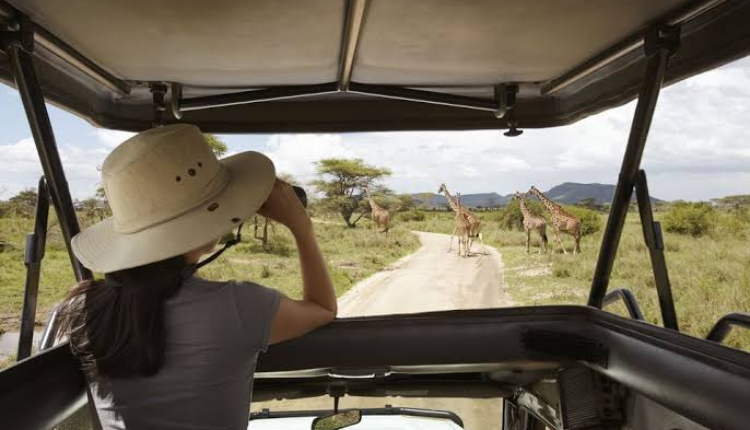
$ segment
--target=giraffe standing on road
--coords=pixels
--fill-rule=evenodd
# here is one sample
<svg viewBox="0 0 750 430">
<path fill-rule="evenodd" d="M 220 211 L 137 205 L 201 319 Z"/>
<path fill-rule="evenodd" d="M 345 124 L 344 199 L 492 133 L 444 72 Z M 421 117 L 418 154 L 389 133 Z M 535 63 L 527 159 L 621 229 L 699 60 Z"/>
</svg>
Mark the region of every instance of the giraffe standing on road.
<svg viewBox="0 0 750 430">
<path fill-rule="evenodd" d="M 460 257 L 469 257 L 469 246 L 471 225 L 465 213 L 461 210 L 460 201 L 460 193 L 456 193 L 456 203 L 458 210 L 456 210 L 455 224 L 454 234 L 457 234 L 458 238 L 458 246 L 459 248 L 458 253 Z M 463 245 L 464 252 L 462 255 L 462 246 Z"/>
<path fill-rule="evenodd" d="M 483 238 L 481 232 L 481 221 L 473 214 L 465 208 L 458 205 L 447 189 L 445 183 L 441 183 L 438 193 L 444 194 L 450 206 L 456 213 L 461 212 L 466 218 L 470 224 L 469 239 L 469 252 L 475 239 L 479 239 L 482 246 L 482 254 L 484 254 L 484 249 Z M 448 253 L 451 251 L 453 238 L 457 232 L 455 229 L 451 237 Z"/>
<path fill-rule="evenodd" d="M 544 217 L 536 216 L 530 212 L 526 204 L 526 195 L 521 195 L 517 190 L 513 199 L 519 200 L 520 209 L 523 215 L 523 224 L 526 235 L 526 249 L 525 253 L 529 254 L 531 231 L 535 231 L 541 236 L 541 242 L 539 250 L 539 254 L 546 253 L 547 249 L 548 239 L 546 233 L 546 221 Z"/>
<path fill-rule="evenodd" d="M 550 213 L 553 233 L 566 255 L 567 253 L 563 243 L 560 238 L 559 233 L 561 232 L 572 235 L 575 240 L 573 254 L 578 254 L 580 251 L 581 227 L 581 223 L 578 218 L 564 210 L 562 207 L 546 197 L 536 187 L 532 186 L 528 192 L 538 197 Z"/>
<path fill-rule="evenodd" d="M 388 211 L 378 205 L 371 196 L 369 191 L 367 188 L 363 188 L 368 200 L 371 207 L 371 216 L 376 228 L 380 228 L 383 230 L 380 232 L 388 234 L 389 229 L 390 219 L 390 215 Z"/>
</svg>

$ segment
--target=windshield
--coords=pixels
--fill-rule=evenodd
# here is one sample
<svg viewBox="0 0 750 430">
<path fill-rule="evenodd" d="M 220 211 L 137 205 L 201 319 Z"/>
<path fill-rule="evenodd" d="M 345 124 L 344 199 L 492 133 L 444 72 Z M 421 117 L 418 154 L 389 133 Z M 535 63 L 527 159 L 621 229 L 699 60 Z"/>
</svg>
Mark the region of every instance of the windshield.
<svg viewBox="0 0 750 430">
<path fill-rule="evenodd" d="M 463 428 L 472 429 L 490 429 L 499 427 L 499 419 L 502 415 L 502 399 L 429 398 L 425 397 L 357 397 L 347 396 L 340 399 L 340 410 L 353 409 L 362 410 L 362 422 L 351 427 L 359 429 L 370 429 L 374 428 L 452 430 Z M 259 430 L 269 430 L 283 428 L 309 430 L 312 420 L 309 415 L 295 418 L 289 417 L 278 423 L 270 423 L 279 418 L 264 418 L 268 417 L 282 417 L 286 414 L 293 416 L 305 415 L 304 411 L 327 411 L 329 415 L 333 409 L 333 397 L 322 396 L 304 399 L 261 402 L 253 402 L 251 410 L 251 423 L 248 429 Z"/>
<path fill-rule="evenodd" d="M 280 178 L 307 189 L 310 215 L 336 287 L 342 317 L 445 310 L 557 304 L 586 304 L 634 108 L 634 102 L 565 127 L 527 130 L 513 139 L 495 131 L 271 135 L 206 135 L 215 153 L 223 158 L 247 149 L 263 152 L 274 161 Z M 750 60 L 744 59 L 666 88 L 660 97 L 642 166 L 648 174 L 653 210 L 664 231 L 665 254 L 680 324 L 683 332 L 703 338 L 717 319 L 728 311 L 750 311 L 750 196 L 750 160 L 745 123 L 750 111 Z M 0 90 L 0 148 L 5 166 L 0 171 L 0 298 L 0 355 L 7 357 L 15 350 L 25 273 L 23 262 L 24 235 L 33 229 L 35 189 L 41 170 L 17 91 L 4 86 Z M 80 223 L 87 227 L 111 214 L 98 171 L 105 156 L 132 133 L 93 128 L 80 119 L 50 105 L 51 116 Z M 292 237 L 287 229 L 258 217 L 244 226 L 242 242 L 199 273 L 210 279 L 247 279 L 275 288 L 293 298 L 301 295 L 301 278 Z M 654 279 L 638 213 L 633 202 L 619 248 L 609 289 L 626 288 L 633 292 L 649 323 L 661 324 Z M 66 251 L 53 213 L 50 223 L 37 318 L 40 330 L 51 309 L 73 284 Z M 727 341 L 729 346 L 750 349 L 750 336 L 736 329 Z M 624 314 L 623 306 L 616 304 L 606 309 Z"/>
</svg>

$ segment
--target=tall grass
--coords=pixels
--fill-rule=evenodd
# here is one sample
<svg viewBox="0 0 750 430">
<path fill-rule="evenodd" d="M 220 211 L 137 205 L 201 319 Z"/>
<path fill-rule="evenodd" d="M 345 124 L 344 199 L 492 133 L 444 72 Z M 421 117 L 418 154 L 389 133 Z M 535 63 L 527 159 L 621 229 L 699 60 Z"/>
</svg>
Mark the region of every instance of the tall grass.
<svg viewBox="0 0 750 430">
<path fill-rule="evenodd" d="M 750 312 L 750 221 L 740 212 L 717 211 L 716 220 L 709 234 L 698 237 L 668 232 L 664 233 L 666 259 L 681 331 L 697 337 L 705 337 L 710 329 L 721 316 L 732 311 Z M 586 304 L 602 238 L 602 231 L 582 238 L 580 255 L 564 255 L 548 227 L 549 245 L 555 249 L 555 254 L 537 255 L 539 239 L 533 232 L 531 254 L 525 255 L 525 234 L 521 231 L 501 230 L 494 218 L 498 214 L 478 212 L 478 216 L 483 219 L 483 234 L 485 243 L 495 246 L 502 252 L 505 266 L 505 278 L 511 296 L 517 305 Z M 644 242 L 641 224 L 637 213 L 630 212 L 627 218 L 610 281 L 610 289 L 623 287 L 631 290 L 637 298 L 648 322 L 661 325 L 660 311 L 649 254 Z M 452 213 L 427 213 L 425 221 L 409 223 L 409 228 L 450 234 L 454 225 Z M 746 330 L 734 330 L 725 344 L 750 351 L 750 333 Z M 569 253 L 572 249 L 573 241 L 570 235 L 560 235 Z M 626 315 L 623 307 L 614 305 L 606 309 L 619 314 Z M 605 225 L 607 216 L 601 215 L 601 226 Z M 663 213 L 656 213 L 657 220 L 662 217 Z"/>
<path fill-rule="evenodd" d="M 419 247 L 419 242 L 415 235 L 401 225 L 394 226 L 387 235 L 374 231 L 369 221 L 364 220 L 359 223 L 357 228 L 349 228 L 344 225 L 333 222 L 315 223 L 315 230 L 338 296 L 344 293 L 357 282 L 382 269 L 387 265 L 415 250 Z M 278 289 L 291 297 L 300 298 L 302 293 L 301 274 L 297 260 L 297 254 L 292 235 L 283 227 L 277 225 L 270 235 L 270 253 L 264 253 L 260 241 L 250 239 L 226 252 L 221 259 L 203 268 L 200 275 L 210 279 L 223 280 L 234 279 L 249 280 Z"/>
<path fill-rule="evenodd" d="M 6 330 L 14 329 L 18 326 L 22 307 L 26 275 L 26 269 L 24 263 L 24 240 L 26 233 L 33 231 L 33 220 L 21 218 L 0 218 L 0 240 L 11 244 L 0 253 L 0 312 L 0 333 Z M 55 225 L 54 217 L 50 217 L 50 228 L 48 233 L 46 253 L 42 266 L 37 308 L 37 321 L 40 325 L 46 318 L 48 312 L 65 294 L 75 281 L 72 270 L 70 260 L 67 253 L 59 230 Z"/>
<path fill-rule="evenodd" d="M 418 239 L 407 229 L 399 225 L 393 227 L 387 236 L 373 231 L 369 220 L 363 220 L 357 228 L 352 229 L 336 223 L 315 223 L 315 232 L 329 267 L 337 293 L 342 294 L 358 281 L 382 269 L 387 265 L 419 247 Z M 296 248 L 291 235 L 284 227 L 276 225 L 269 233 L 270 252 L 266 253 L 262 248 L 261 242 L 253 238 L 252 227 L 246 227 L 243 235 L 244 241 L 223 254 L 221 258 L 203 268 L 199 275 L 209 279 L 220 280 L 234 279 L 252 281 L 271 287 L 279 289 L 291 297 L 301 297 L 301 275 L 298 264 Z M 11 247 L 0 254 L 0 331 L 18 329 L 22 306 L 26 272 L 23 262 L 24 235 L 33 230 L 33 220 L 19 218 L 0 218 L 0 239 L 10 243 Z M 66 250 L 59 231 L 53 228 L 48 238 L 48 245 L 43 263 L 38 302 L 37 323 L 43 324 L 51 308 L 62 299 L 75 282 Z"/>
</svg>

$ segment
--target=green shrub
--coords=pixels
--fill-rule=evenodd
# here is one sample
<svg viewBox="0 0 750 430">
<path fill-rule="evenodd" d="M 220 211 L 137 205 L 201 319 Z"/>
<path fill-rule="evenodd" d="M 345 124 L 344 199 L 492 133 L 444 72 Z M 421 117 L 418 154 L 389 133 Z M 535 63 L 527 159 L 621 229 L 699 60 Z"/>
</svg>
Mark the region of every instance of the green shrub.
<svg viewBox="0 0 750 430">
<path fill-rule="evenodd" d="M 426 218 L 424 211 L 418 210 L 411 210 L 399 213 L 398 214 L 398 219 L 402 221 L 413 221 L 420 222 L 425 220 Z"/>
<path fill-rule="evenodd" d="M 599 212 L 593 210 L 575 206 L 566 206 L 565 210 L 578 218 L 581 223 L 581 230 L 582 236 L 590 235 L 600 231 L 602 220 Z"/>
<path fill-rule="evenodd" d="M 518 200 L 513 199 L 501 210 L 495 215 L 492 217 L 499 223 L 499 227 L 504 230 L 523 230 L 523 215 L 520 209 L 520 205 Z M 543 205 L 537 201 L 533 200 L 527 200 L 526 202 L 530 212 L 533 214 L 543 217 L 545 212 Z"/>
<path fill-rule="evenodd" d="M 750 235 L 750 212 L 745 208 L 737 208 L 739 209 L 721 210 L 715 211 L 714 222 L 715 220 L 715 227 L 712 232 L 713 233 L 718 236 L 724 236 L 726 235 L 743 239 Z"/>
<path fill-rule="evenodd" d="M 695 236 L 700 236 L 706 234 L 715 226 L 716 218 L 714 211 L 710 206 L 704 203 L 679 203 L 672 206 L 667 212 L 664 217 L 662 222 L 666 231 L 679 234 L 683 234 Z"/>
</svg>

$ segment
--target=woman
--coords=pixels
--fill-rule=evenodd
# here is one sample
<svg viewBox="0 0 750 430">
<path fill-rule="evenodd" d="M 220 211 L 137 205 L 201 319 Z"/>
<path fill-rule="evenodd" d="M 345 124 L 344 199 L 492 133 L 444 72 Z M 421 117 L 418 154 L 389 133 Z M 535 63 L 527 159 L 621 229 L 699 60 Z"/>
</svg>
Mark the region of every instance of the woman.
<svg viewBox="0 0 750 430">
<path fill-rule="evenodd" d="M 300 336 L 333 320 L 337 310 L 335 294 L 323 258 L 316 243 L 311 221 L 290 185 L 276 179 L 272 161 L 257 152 L 245 152 L 218 161 L 195 126 L 180 124 L 144 131 L 123 143 L 107 157 L 102 167 L 103 183 L 114 215 L 73 237 L 73 251 L 84 266 L 105 275 L 103 280 L 83 282 L 70 293 L 64 324 L 72 346 L 87 373 L 98 414 L 104 429 L 246 429 L 257 353 L 265 351 L 268 345 Z M 220 238 L 257 213 L 287 226 L 296 240 L 303 275 L 304 299 L 292 300 L 271 289 L 244 281 L 212 282 L 193 276 L 202 256 L 211 252 Z"/>
</svg>

